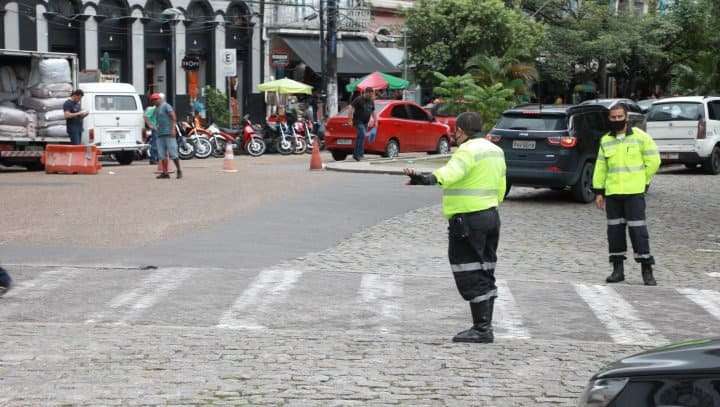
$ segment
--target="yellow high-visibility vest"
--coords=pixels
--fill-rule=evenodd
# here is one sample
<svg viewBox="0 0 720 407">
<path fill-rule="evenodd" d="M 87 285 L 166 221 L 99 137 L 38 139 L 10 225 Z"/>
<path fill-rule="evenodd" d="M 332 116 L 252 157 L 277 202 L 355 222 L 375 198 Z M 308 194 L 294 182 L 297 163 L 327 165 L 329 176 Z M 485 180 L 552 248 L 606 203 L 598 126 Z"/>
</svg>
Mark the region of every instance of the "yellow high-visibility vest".
<svg viewBox="0 0 720 407">
<path fill-rule="evenodd" d="M 624 195 L 644 193 L 646 188 L 659 168 L 661 161 L 657 147 L 653 139 L 645 132 L 637 128 L 630 128 L 623 139 L 619 139 L 608 133 L 602 137 L 593 175 L 593 188 L 605 195 Z"/>
<path fill-rule="evenodd" d="M 443 190 L 443 213 L 445 217 L 449 218 L 456 214 L 475 212 L 498 206 L 504 199 L 506 187 L 506 167 L 504 153 L 498 146 L 483 138 L 475 138 L 464 143 L 459 147 L 445 166 L 433 172 Z"/>
</svg>

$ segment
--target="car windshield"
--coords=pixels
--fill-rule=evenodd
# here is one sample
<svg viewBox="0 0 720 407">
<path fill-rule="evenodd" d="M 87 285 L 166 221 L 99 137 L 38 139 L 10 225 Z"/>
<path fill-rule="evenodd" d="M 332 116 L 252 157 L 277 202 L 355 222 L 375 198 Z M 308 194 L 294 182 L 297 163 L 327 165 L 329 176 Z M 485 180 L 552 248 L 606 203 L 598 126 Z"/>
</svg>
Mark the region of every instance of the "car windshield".
<svg viewBox="0 0 720 407">
<path fill-rule="evenodd" d="M 567 123 L 566 116 L 562 115 L 546 115 L 508 114 L 504 114 L 496 126 L 497 129 L 516 130 L 545 131 L 554 131 L 567 129 Z"/>
<path fill-rule="evenodd" d="M 97 95 L 95 98 L 95 109 L 98 111 L 133 111 L 137 110 L 137 106 L 134 96 L 116 95 Z"/>
<path fill-rule="evenodd" d="M 389 103 L 389 101 L 385 100 L 379 101 L 381 100 L 376 100 L 375 103 L 375 111 L 378 115 Z M 350 108 L 350 104 L 338 112 L 337 116 L 343 117 L 347 117 Z"/>
<path fill-rule="evenodd" d="M 669 103 L 657 103 L 651 106 L 648 115 L 648 121 L 696 121 L 702 119 L 702 109 L 703 105 L 701 103 L 685 102 L 671 102 Z"/>
</svg>

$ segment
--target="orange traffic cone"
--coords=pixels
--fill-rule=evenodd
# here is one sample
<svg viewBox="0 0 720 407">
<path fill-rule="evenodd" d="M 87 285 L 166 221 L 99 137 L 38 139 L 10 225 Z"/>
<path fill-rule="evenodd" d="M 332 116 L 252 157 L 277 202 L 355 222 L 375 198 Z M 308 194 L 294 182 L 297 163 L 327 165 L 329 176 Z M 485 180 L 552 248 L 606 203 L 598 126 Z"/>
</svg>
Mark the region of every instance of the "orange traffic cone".
<svg viewBox="0 0 720 407">
<path fill-rule="evenodd" d="M 318 141 L 316 138 L 313 143 L 313 148 L 310 163 L 310 170 L 323 170 L 323 165 L 322 160 L 320 154 Z"/>
<path fill-rule="evenodd" d="M 227 142 L 223 164 L 223 172 L 233 173 L 238 172 L 234 162 L 234 157 L 233 148 L 231 144 Z"/>
</svg>

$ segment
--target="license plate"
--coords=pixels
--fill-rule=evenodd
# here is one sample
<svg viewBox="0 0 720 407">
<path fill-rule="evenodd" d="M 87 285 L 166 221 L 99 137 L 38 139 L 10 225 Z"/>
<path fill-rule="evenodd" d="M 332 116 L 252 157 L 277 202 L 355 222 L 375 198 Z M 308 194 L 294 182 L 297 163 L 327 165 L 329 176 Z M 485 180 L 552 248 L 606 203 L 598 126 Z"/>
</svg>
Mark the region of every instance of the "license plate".
<svg viewBox="0 0 720 407">
<path fill-rule="evenodd" d="M 679 153 L 661 153 L 660 155 L 661 159 L 670 160 L 674 160 L 679 159 Z"/>
<path fill-rule="evenodd" d="M 350 139 L 338 139 L 337 142 L 338 145 L 351 145 L 353 141 Z"/>
<path fill-rule="evenodd" d="M 535 149 L 536 147 L 536 142 L 533 140 L 514 140 L 512 144 L 512 148 L 515 149 L 521 149 L 528 150 Z"/>
<path fill-rule="evenodd" d="M 125 139 L 127 135 L 126 133 L 110 133 L 110 136 L 111 140 L 115 140 L 116 141 Z"/>
</svg>

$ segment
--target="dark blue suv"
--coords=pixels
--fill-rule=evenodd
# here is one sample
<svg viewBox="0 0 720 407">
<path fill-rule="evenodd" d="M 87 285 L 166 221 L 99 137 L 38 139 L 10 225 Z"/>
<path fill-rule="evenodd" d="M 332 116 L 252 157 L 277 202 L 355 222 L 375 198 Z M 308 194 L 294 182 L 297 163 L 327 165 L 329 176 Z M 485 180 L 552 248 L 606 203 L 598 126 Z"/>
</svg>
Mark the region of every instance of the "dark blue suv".
<svg viewBox="0 0 720 407">
<path fill-rule="evenodd" d="M 518 106 L 505 112 L 492 130 L 488 133 L 487 138 L 502 148 L 506 154 L 508 191 L 512 185 L 562 190 L 569 189 L 577 202 L 588 203 L 594 199 L 594 193 L 592 189 L 592 175 L 600 139 L 608 130 L 607 108 L 600 105 L 581 105 L 577 106 L 528 104 Z"/>
</svg>

